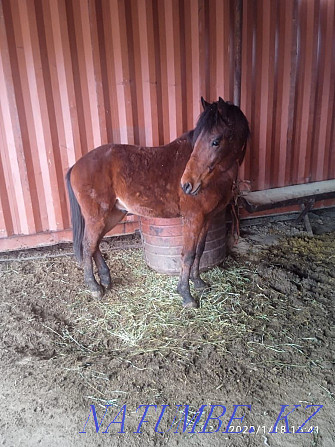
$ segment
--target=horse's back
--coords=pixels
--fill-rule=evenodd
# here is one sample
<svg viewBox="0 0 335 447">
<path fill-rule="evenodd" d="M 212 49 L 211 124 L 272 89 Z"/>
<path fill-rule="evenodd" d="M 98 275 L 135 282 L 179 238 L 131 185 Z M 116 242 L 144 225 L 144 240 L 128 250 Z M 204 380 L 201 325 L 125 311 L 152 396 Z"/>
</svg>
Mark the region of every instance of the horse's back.
<svg viewBox="0 0 335 447">
<path fill-rule="evenodd" d="M 78 200 L 87 202 L 99 200 L 104 203 L 119 201 L 123 203 L 128 211 L 141 215 L 150 215 L 160 217 L 174 217 L 179 215 L 180 209 L 179 199 L 180 193 L 180 180 L 184 169 L 192 151 L 192 146 L 186 134 L 168 145 L 156 147 L 146 147 L 122 144 L 107 144 L 94 149 L 86 154 L 73 165 L 71 176 L 71 182 Z"/>
<path fill-rule="evenodd" d="M 110 171 L 112 146 L 111 144 L 107 144 L 94 149 L 87 153 L 76 162 L 72 168 L 71 173 L 71 183 L 76 194 L 78 197 L 78 193 L 82 196 L 85 194 L 92 194 L 92 190 L 97 192 L 105 189 L 111 186 Z"/>
<path fill-rule="evenodd" d="M 192 151 L 192 145 L 185 139 L 179 139 L 167 145 L 158 147 L 121 146 L 115 145 L 112 150 L 112 173 L 114 190 L 119 200 L 124 204 L 130 212 L 140 215 L 156 217 L 177 217 L 180 213 L 180 180 L 184 169 Z"/>
</svg>

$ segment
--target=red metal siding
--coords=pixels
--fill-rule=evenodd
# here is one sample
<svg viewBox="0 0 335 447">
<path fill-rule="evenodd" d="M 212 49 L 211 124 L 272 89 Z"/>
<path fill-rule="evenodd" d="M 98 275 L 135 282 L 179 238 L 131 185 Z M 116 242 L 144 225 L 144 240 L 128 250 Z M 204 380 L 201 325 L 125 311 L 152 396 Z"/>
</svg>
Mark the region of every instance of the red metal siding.
<svg viewBox="0 0 335 447">
<path fill-rule="evenodd" d="M 333 0 L 309 1 L 254 1 L 244 0 L 243 16 L 242 75 L 242 106 L 251 122 L 252 135 L 249 153 L 241 176 L 252 180 L 253 190 L 335 178 L 334 101 L 335 38 L 334 5 Z"/>
<path fill-rule="evenodd" d="M 165 144 L 193 126 L 200 112 L 200 95 L 211 101 L 221 96 L 228 100 L 234 101 L 234 91 L 237 38 L 234 25 L 236 0 L 0 0 L 0 250 L 70 239 L 69 218 L 64 179 L 68 167 L 90 149 L 108 141 L 152 145 Z M 335 178 L 334 94 L 335 78 L 335 13 L 333 0 L 244 0 L 242 21 L 241 106 L 250 121 L 252 134 L 247 157 L 240 176 L 252 181 L 252 189 L 258 189 Z M 137 224 L 132 217 L 129 223 L 118 226 L 115 232 L 133 231 Z"/>
</svg>

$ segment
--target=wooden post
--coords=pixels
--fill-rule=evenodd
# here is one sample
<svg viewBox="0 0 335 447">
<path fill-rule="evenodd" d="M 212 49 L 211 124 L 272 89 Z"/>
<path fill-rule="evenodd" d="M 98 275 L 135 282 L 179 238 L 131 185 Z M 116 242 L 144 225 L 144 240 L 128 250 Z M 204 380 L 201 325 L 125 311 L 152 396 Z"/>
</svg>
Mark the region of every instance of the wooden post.
<svg viewBox="0 0 335 447">
<path fill-rule="evenodd" d="M 241 91 L 241 70 L 242 48 L 242 28 L 243 6 L 243 0 L 234 0 L 234 104 L 240 107 Z"/>
</svg>

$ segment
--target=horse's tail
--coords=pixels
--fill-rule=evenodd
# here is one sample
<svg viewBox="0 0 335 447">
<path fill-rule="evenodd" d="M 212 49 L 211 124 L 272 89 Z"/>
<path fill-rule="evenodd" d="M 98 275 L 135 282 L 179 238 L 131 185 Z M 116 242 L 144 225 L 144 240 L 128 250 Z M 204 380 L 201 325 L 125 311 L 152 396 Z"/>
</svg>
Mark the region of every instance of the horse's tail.
<svg viewBox="0 0 335 447">
<path fill-rule="evenodd" d="M 71 213 L 71 218 L 73 234 L 73 245 L 74 253 L 78 261 L 81 262 L 83 258 L 83 251 L 82 244 L 85 226 L 85 222 L 81 212 L 80 206 L 75 196 L 71 183 L 70 177 L 72 169 L 71 167 L 66 175 L 66 183 L 69 197 Z"/>
</svg>

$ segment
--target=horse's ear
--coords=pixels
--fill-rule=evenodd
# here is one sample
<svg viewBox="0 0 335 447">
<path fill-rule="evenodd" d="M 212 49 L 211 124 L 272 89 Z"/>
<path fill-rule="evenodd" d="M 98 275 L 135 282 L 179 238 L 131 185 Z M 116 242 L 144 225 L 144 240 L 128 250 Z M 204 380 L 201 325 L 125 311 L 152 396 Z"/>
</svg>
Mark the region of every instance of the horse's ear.
<svg viewBox="0 0 335 447">
<path fill-rule="evenodd" d="M 227 111 L 227 103 L 221 98 L 223 97 L 219 97 L 218 105 L 218 109 L 222 116 L 224 117 L 226 115 Z"/>
<path fill-rule="evenodd" d="M 210 106 L 210 102 L 209 104 L 207 101 L 206 102 L 202 96 L 201 99 L 201 103 L 203 107 L 204 111 L 205 110 Z"/>
<path fill-rule="evenodd" d="M 228 103 L 224 101 L 221 97 L 219 97 L 218 106 L 218 110 L 225 124 L 229 126 L 232 124 L 230 117 L 228 115 L 228 111 L 229 107 Z"/>
</svg>

